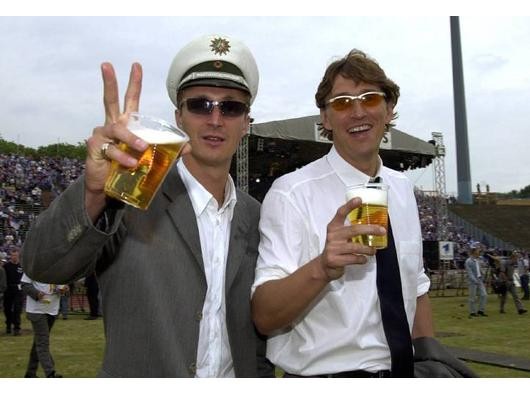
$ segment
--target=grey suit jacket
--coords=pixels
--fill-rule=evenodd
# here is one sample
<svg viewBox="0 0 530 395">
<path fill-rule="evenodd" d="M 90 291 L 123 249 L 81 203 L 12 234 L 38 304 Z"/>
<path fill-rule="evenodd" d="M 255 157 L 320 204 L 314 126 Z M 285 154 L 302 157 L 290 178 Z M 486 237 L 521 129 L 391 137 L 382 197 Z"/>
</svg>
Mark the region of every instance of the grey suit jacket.
<svg viewBox="0 0 530 395">
<path fill-rule="evenodd" d="M 96 269 L 102 296 L 106 343 L 103 365 L 99 375 L 106 377 L 191 377 L 195 376 L 200 321 L 207 287 L 204 271 L 198 228 L 191 202 L 175 165 L 146 212 L 116 202 L 106 210 L 107 226 L 103 231 L 92 225 L 84 209 L 84 176 L 77 180 L 40 215 L 27 236 L 22 253 L 22 263 L 27 275 L 38 281 L 53 283 L 68 283 Z M 253 282 L 259 237 L 258 227 L 259 203 L 247 194 L 237 191 L 237 201 L 232 222 L 225 282 L 226 312 L 227 327 L 236 377 L 273 376 L 272 367 L 265 358 L 265 341 L 258 336 L 251 319 L 250 288 Z"/>
</svg>

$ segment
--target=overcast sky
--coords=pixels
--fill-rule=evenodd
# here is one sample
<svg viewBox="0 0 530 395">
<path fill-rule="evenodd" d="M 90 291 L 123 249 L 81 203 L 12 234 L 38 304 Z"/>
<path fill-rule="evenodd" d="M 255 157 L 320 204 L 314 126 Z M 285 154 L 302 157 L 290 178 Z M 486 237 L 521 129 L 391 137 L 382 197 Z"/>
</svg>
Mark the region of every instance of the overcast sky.
<svg viewBox="0 0 530 395">
<path fill-rule="evenodd" d="M 254 52 L 260 71 L 260 87 L 251 112 L 256 122 L 260 122 L 317 114 L 313 95 L 328 63 L 353 48 L 362 49 L 377 60 L 386 72 L 401 88 L 397 129 L 428 141 L 432 132 L 442 132 L 447 151 L 446 162 L 447 193 L 457 194 L 456 163 L 449 17 L 357 17 L 0 17 L 0 134 L 4 139 L 35 147 L 61 142 L 76 144 L 90 135 L 93 128 L 103 123 L 102 87 L 99 67 L 102 61 L 112 61 L 118 74 L 122 94 L 125 88 L 131 63 L 138 60 L 144 67 L 144 79 L 140 110 L 172 121 L 174 110 L 166 92 L 165 81 L 169 65 L 176 52 L 188 41 L 202 34 L 221 33 L 241 38 Z M 529 122 L 526 118 L 530 110 L 530 17 L 460 17 L 461 26 L 472 184 L 489 184 L 492 191 L 504 192 L 530 185 Z M 410 173 L 410 179 L 425 190 L 434 189 L 431 167 Z"/>
</svg>

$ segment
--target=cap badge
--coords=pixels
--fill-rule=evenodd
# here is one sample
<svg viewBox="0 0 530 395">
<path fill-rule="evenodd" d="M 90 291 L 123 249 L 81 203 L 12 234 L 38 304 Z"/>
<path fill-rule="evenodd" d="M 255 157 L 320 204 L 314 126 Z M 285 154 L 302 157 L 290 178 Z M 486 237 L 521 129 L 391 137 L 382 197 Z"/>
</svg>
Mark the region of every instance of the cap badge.
<svg viewBox="0 0 530 395">
<path fill-rule="evenodd" d="M 212 39 L 210 46 L 212 48 L 212 52 L 219 55 L 223 55 L 227 54 L 230 50 L 230 45 L 228 40 L 218 37 L 220 38 L 216 38 Z"/>
<path fill-rule="evenodd" d="M 223 63 L 221 61 L 217 60 L 213 63 L 214 68 L 217 69 L 221 69 L 223 67 Z"/>
</svg>

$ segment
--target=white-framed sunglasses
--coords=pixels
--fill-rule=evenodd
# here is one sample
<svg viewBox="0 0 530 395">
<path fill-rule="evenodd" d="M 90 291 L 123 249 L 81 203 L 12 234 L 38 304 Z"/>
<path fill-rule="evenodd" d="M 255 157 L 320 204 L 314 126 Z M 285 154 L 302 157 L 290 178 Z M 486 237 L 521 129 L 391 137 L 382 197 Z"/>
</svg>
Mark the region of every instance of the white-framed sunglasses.
<svg viewBox="0 0 530 395">
<path fill-rule="evenodd" d="M 357 96 L 346 95 L 342 95 L 334 97 L 328 100 L 326 104 L 331 106 L 332 109 L 336 111 L 344 111 L 348 110 L 352 108 L 355 100 L 359 100 L 362 106 L 369 108 L 378 106 L 386 97 L 385 93 L 376 91 L 370 91 Z"/>
</svg>

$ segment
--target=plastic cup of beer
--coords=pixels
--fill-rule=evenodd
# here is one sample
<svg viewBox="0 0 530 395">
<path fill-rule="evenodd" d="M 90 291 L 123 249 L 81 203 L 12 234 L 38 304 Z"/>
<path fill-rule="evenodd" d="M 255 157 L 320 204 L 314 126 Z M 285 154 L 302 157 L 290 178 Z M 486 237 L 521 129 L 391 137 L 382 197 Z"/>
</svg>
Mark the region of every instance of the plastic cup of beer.
<svg viewBox="0 0 530 395">
<path fill-rule="evenodd" d="M 353 210 L 348 214 L 348 218 L 352 225 L 357 224 L 379 225 L 388 230 L 388 211 L 387 207 L 388 195 L 388 185 L 381 183 L 366 183 L 347 187 L 346 196 L 347 202 L 355 197 L 359 197 L 362 201 L 361 206 Z M 387 248 L 388 241 L 386 234 L 382 236 L 376 235 L 369 235 L 363 234 L 352 238 L 353 242 L 358 243 L 378 249 L 382 249 Z"/>
<path fill-rule="evenodd" d="M 105 192 L 108 196 L 145 211 L 149 206 L 164 179 L 185 145 L 190 140 L 185 132 L 163 120 L 137 113 L 130 113 L 127 127 L 134 134 L 150 145 L 143 153 L 134 150 L 121 142 L 118 147 L 123 151 L 134 157 L 138 160 L 138 165 L 134 168 L 126 168 L 112 160 L 111 169 L 105 185 Z"/>
</svg>

